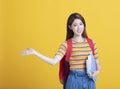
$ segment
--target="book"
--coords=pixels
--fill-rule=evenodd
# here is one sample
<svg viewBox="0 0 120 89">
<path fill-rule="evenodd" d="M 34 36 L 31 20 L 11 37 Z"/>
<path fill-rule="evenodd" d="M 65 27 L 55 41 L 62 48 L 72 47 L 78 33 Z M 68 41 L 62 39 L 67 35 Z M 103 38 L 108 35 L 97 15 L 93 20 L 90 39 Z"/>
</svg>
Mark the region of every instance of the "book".
<svg viewBox="0 0 120 89">
<path fill-rule="evenodd" d="M 97 67 L 95 59 L 93 54 L 91 53 L 88 55 L 88 59 L 86 61 L 86 68 L 88 76 L 92 75 L 94 71 L 98 70 L 97 69 Z M 95 81 L 96 81 L 96 78 L 91 78 Z"/>
</svg>

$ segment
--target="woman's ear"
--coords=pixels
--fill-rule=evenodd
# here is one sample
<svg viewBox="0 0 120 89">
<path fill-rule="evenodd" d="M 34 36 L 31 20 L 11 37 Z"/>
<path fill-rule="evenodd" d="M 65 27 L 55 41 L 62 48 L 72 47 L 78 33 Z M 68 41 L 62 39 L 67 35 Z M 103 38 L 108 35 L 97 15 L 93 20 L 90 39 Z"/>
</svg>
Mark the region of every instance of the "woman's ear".
<svg viewBox="0 0 120 89">
<path fill-rule="evenodd" d="M 69 24 L 68 26 L 71 31 L 72 29 L 70 25 Z"/>
</svg>

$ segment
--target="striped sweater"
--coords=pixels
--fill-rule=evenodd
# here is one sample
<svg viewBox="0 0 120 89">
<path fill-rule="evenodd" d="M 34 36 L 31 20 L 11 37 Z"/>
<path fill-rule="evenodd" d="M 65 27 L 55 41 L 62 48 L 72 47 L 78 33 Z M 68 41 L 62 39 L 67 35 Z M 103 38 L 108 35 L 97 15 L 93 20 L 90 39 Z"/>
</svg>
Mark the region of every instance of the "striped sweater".
<svg viewBox="0 0 120 89">
<path fill-rule="evenodd" d="M 81 69 L 86 69 L 86 60 L 88 55 L 90 54 L 91 50 L 91 49 L 88 43 L 87 44 L 87 40 L 84 41 L 86 42 L 77 43 L 79 42 L 72 41 L 72 52 L 70 58 L 70 63 L 69 61 L 70 65 L 70 70 Z M 67 46 L 67 41 L 63 42 L 60 46 L 58 50 L 57 55 L 60 55 L 62 57 L 66 54 Z M 95 52 L 94 58 L 97 59 L 98 59 L 98 53 L 96 45 L 96 44 L 93 40 L 94 46 L 94 50 L 95 48 L 94 54 Z"/>
</svg>

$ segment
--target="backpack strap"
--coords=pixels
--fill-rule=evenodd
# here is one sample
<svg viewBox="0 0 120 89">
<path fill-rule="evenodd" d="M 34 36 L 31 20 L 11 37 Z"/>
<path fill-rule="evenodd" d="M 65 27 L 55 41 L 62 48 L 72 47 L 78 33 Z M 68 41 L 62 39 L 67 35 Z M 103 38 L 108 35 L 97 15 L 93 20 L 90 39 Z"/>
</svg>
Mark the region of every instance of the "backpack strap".
<svg viewBox="0 0 120 89">
<path fill-rule="evenodd" d="M 66 56 L 65 60 L 69 62 L 70 57 L 72 52 L 72 40 L 70 39 L 68 40 L 67 41 L 67 45 Z"/>
<path fill-rule="evenodd" d="M 63 81 L 64 80 L 66 80 L 64 79 L 68 76 L 69 70 L 69 66 L 68 62 L 69 64 L 69 60 L 72 50 L 72 41 L 73 40 L 69 39 L 67 41 L 67 46 L 66 55 L 62 58 L 60 62 L 59 73 L 59 79 Z"/>
<path fill-rule="evenodd" d="M 92 51 L 93 56 L 94 54 L 94 44 L 92 40 L 93 39 L 87 38 L 87 41 Z"/>
</svg>

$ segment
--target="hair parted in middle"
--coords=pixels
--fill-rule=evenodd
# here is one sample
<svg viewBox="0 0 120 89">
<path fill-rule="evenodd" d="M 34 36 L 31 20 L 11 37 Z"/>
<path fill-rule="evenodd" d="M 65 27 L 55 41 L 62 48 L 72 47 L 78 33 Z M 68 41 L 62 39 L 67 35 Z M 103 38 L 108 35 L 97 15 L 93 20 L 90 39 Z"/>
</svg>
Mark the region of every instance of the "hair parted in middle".
<svg viewBox="0 0 120 89">
<path fill-rule="evenodd" d="M 72 30 L 70 30 L 69 25 L 70 27 L 75 19 L 79 19 L 83 22 L 84 26 L 84 30 L 82 34 L 83 39 L 84 38 L 88 38 L 88 36 L 86 30 L 86 25 L 84 17 L 80 14 L 78 13 L 73 13 L 68 17 L 67 24 L 67 31 L 66 40 L 70 39 L 71 38 L 75 35 L 74 34 Z"/>
</svg>

